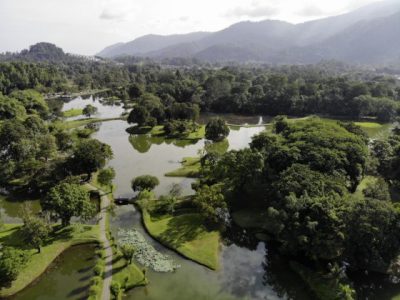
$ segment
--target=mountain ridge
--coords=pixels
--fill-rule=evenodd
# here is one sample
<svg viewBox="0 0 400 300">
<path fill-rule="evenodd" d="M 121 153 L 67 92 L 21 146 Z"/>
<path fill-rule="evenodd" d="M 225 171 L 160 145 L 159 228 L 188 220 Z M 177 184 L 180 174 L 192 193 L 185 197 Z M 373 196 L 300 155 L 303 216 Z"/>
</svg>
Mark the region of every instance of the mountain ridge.
<svg viewBox="0 0 400 300">
<path fill-rule="evenodd" d="M 319 59 L 341 59 L 347 62 L 354 61 L 356 51 L 365 50 L 352 40 L 357 41 L 366 47 L 376 47 L 372 43 L 362 38 L 362 35 L 377 37 L 381 43 L 391 45 L 392 49 L 385 51 L 366 51 L 370 53 L 357 61 L 364 63 L 377 63 L 395 58 L 400 55 L 400 51 L 396 49 L 398 43 L 392 43 L 390 39 L 399 40 L 400 38 L 396 38 L 397 29 L 389 26 L 384 26 L 385 21 L 379 22 L 381 18 L 397 26 L 394 16 L 400 11 L 400 1 L 392 0 L 373 3 L 350 12 L 336 16 L 295 24 L 279 20 L 243 21 L 216 32 L 196 32 L 184 34 L 164 35 L 145 35 L 127 43 L 115 44 L 104 49 L 96 55 L 106 58 L 114 58 L 120 56 L 130 56 L 147 57 L 156 59 L 180 57 L 190 57 L 212 62 L 221 61 L 235 61 L 239 62 L 254 61 L 273 63 L 283 63 L 287 62 L 302 63 L 313 62 Z M 382 32 L 378 35 L 374 26 L 378 26 Z M 340 49 L 336 47 L 336 43 L 341 45 Z M 382 57 L 385 52 L 388 57 Z M 349 53 L 344 53 L 345 49 Z"/>
</svg>

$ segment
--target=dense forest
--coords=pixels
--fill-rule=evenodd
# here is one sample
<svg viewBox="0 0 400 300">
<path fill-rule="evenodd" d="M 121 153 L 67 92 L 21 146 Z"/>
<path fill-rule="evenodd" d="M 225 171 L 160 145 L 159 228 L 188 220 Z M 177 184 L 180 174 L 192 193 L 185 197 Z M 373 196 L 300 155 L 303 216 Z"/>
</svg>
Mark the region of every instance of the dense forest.
<svg viewBox="0 0 400 300">
<path fill-rule="evenodd" d="M 400 129 L 395 129 L 387 140 L 378 140 L 370 142 L 363 131 L 352 123 L 327 122 L 317 118 L 295 122 L 280 117 L 275 120 L 273 131 L 261 133 L 253 138 L 249 148 L 220 155 L 214 152 L 206 153 L 202 159 L 201 175 L 197 184 L 194 204 L 207 219 L 210 226 L 228 234 L 231 227 L 238 224 L 248 230 L 247 236 L 264 233 L 275 241 L 280 252 L 318 272 L 319 279 L 312 279 L 299 264 L 292 266 L 309 281 L 320 299 L 351 299 L 355 295 L 348 287 L 348 274 L 359 270 L 395 274 L 400 244 L 399 228 L 400 214 L 398 202 L 392 200 L 393 191 L 398 191 L 400 186 Z M 354 193 L 363 178 L 367 175 L 377 177 L 376 181 L 369 183 L 361 196 Z M 323 285 L 331 286 L 325 291 Z"/>
<path fill-rule="evenodd" d="M 150 63 L 124 64 L 107 61 L 92 61 L 82 58 L 70 59 L 69 55 L 61 53 L 55 46 L 45 51 L 52 53 L 49 59 L 38 63 L 29 61 L 32 56 L 37 60 L 45 55 L 32 46 L 31 51 L 8 60 L 18 60 L 0 63 L 0 91 L 6 96 L 16 89 L 35 89 L 44 93 L 65 93 L 90 89 L 112 88 L 111 94 L 126 102 L 138 100 L 141 96 L 157 98 L 162 105 L 163 110 L 170 108 L 173 103 L 185 103 L 189 105 L 198 105 L 202 112 L 210 112 L 271 115 L 298 115 L 321 114 L 354 118 L 375 117 L 382 121 L 392 121 L 399 111 L 400 89 L 397 78 L 378 74 L 371 71 L 351 68 L 342 64 L 328 63 L 312 66 L 250 67 L 196 68 L 166 68 Z M 66 58 L 50 64 L 52 58 L 60 56 Z M 21 55 L 28 58 L 21 62 Z"/>
</svg>

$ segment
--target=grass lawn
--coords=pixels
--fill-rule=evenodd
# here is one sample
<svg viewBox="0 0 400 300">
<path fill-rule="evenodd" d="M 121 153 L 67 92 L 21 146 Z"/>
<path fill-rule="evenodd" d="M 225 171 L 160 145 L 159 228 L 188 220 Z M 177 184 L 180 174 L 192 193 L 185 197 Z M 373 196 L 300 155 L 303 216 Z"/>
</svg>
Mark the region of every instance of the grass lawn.
<svg viewBox="0 0 400 300">
<path fill-rule="evenodd" d="M 131 264 L 127 264 L 126 260 L 125 260 L 120 252 L 113 247 L 113 282 L 119 282 L 121 286 L 124 290 L 128 290 L 138 286 L 146 285 L 148 282 L 143 272 L 132 262 Z"/>
<path fill-rule="evenodd" d="M 205 125 L 200 125 L 198 129 L 195 131 L 189 133 L 188 135 L 180 137 L 177 138 L 176 139 L 189 140 L 196 140 L 203 139 L 205 136 Z M 152 136 L 165 136 L 165 133 L 162 125 L 158 125 L 158 126 L 153 127 L 149 132 Z M 176 138 L 173 138 L 170 139 L 174 139 Z"/>
<path fill-rule="evenodd" d="M 194 178 L 198 177 L 200 169 L 200 158 L 196 157 L 184 157 L 181 163 L 182 167 L 176 170 L 166 173 L 165 176 L 170 177 L 183 177 Z"/>
<path fill-rule="evenodd" d="M 79 116 L 83 114 L 83 109 L 69 109 L 71 110 L 64 111 L 63 114 L 64 117 L 67 118 Z"/>
<path fill-rule="evenodd" d="M 125 118 L 123 117 L 118 117 L 116 118 L 107 118 L 103 119 L 99 118 L 89 118 L 71 121 L 61 122 L 56 122 L 55 124 L 60 127 L 66 129 L 73 129 L 78 128 L 84 126 L 88 124 L 95 123 L 110 121 L 119 120 L 125 120 Z"/>
<path fill-rule="evenodd" d="M 36 249 L 27 248 L 18 230 L 21 225 L 11 224 L 5 224 L 0 230 L 0 242 L 5 246 L 17 247 L 25 250 L 29 252 L 30 258 L 26 266 L 21 271 L 16 280 L 12 282 L 9 287 L 5 287 L 0 290 L 0 297 L 7 297 L 13 295 L 27 286 L 33 281 L 40 276 L 61 253 L 68 248 L 74 245 L 89 243 L 94 243 L 99 241 L 99 229 L 98 225 L 83 225 L 78 227 L 73 225 L 66 228 L 56 230 L 56 231 L 51 237 L 46 245 L 42 247 L 41 253 L 37 253 Z"/>
<path fill-rule="evenodd" d="M 220 236 L 218 231 L 208 231 L 203 224 L 204 224 L 204 220 L 198 213 L 189 213 L 176 216 L 166 215 L 158 217 L 152 217 L 146 209 L 143 209 L 143 221 L 149 233 L 155 238 L 168 247 L 172 248 L 184 256 L 192 260 L 215 270 L 219 268 L 219 246 Z"/>
</svg>

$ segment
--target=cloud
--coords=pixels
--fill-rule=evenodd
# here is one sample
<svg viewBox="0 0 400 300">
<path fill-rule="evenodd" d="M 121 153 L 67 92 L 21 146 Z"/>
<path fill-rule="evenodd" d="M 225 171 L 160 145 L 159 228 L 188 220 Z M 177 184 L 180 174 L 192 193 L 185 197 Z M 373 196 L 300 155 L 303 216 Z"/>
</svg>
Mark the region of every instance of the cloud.
<svg viewBox="0 0 400 300">
<path fill-rule="evenodd" d="M 309 5 L 304 7 L 299 11 L 298 11 L 297 15 L 304 17 L 311 17 L 322 16 L 326 14 L 321 8 L 315 5 Z"/>
<path fill-rule="evenodd" d="M 111 9 L 104 9 L 100 15 L 100 19 L 109 20 L 122 20 L 126 18 L 127 14 L 126 12 L 114 11 Z"/>
<path fill-rule="evenodd" d="M 244 6 L 237 7 L 229 11 L 224 15 L 227 17 L 241 17 L 260 18 L 264 18 L 273 16 L 278 14 L 280 10 L 275 6 L 270 5 L 266 4 L 262 4 L 258 2 L 253 2 L 251 6 L 243 7 Z"/>
<path fill-rule="evenodd" d="M 180 16 L 178 20 L 181 22 L 186 22 L 190 20 L 190 17 L 188 16 L 181 16 L 181 18 Z"/>
</svg>

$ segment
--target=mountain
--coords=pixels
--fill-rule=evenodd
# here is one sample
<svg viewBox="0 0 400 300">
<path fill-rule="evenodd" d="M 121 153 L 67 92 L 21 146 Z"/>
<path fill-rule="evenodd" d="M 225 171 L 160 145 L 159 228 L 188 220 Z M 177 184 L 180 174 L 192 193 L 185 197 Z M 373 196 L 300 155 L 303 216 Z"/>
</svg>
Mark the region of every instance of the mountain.
<svg viewBox="0 0 400 300">
<path fill-rule="evenodd" d="M 400 57 L 399 41 L 400 1 L 394 0 L 374 3 L 345 14 L 299 24 L 294 24 L 276 20 L 267 20 L 259 22 L 240 22 L 220 31 L 212 33 L 199 32 L 190 34 L 165 36 L 157 35 L 147 35 L 124 44 L 117 44 L 106 48 L 100 52 L 99 56 L 111 58 L 124 55 L 147 57 L 156 59 L 180 57 L 195 58 L 205 61 L 216 62 L 232 61 L 243 62 L 292 63 L 304 63 L 315 62 L 325 59 L 339 59 L 346 62 L 373 63 L 380 63 L 389 61 Z"/>
<path fill-rule="evenodd" d="M 194 32 L 196 33 L 183 34 L 171 35 L 167 36 L 157 35 L 152 35 L 154 34 L 144 36 L 127 43 L 120 43 L 107 47 L 103 50 L 97 54 L 97 56 L 104 57 L 113 57 L 118 56 L 129 55 L 140 56 L 144 54 L 162 49 L 173 45 L 194 42 L 203 38 L 211 34 L 207 32 Z"/>
<path fill-rule="evenodd" d="M 94 57 L 92 57 L 72 54 L 64 52 L 62 48 L 60 48 L 53 44 L 45 42 L 39 42 L 29 47 L 29 49 L 25 49 L 19 52 L 11 53 L 12 52 L 0 53 L 0 61 L 17 61 L 40 62 L 62 63 L 73 62 L 85 62 L 87 61 L 102 60 Z"/>
</svg>

